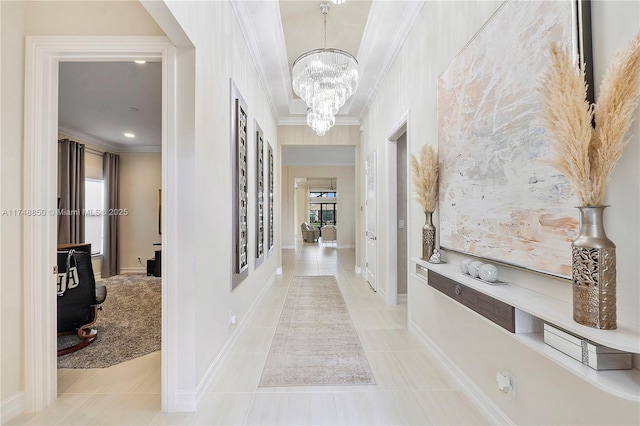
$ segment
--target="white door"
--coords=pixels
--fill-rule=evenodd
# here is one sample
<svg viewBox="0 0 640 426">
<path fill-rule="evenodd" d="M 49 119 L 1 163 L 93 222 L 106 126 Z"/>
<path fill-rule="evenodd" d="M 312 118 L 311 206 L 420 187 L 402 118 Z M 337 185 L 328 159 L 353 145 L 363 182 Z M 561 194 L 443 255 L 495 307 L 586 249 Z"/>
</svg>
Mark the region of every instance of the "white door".
<svg viewBox="0 0 640 426">
<path fill-rule="evenodd" d="M 376 153 L 375 151 L 368 156 L 366 163 L 366 186 L 365 209 L 365 215 L 366 233 L 365 262 L 366 279 L 374 291 L 377 291 L 377 278 L 376 274 L 377 268 L 377 237 L 376 214 L 377 207 L 376 194 Z"/>
</svg>

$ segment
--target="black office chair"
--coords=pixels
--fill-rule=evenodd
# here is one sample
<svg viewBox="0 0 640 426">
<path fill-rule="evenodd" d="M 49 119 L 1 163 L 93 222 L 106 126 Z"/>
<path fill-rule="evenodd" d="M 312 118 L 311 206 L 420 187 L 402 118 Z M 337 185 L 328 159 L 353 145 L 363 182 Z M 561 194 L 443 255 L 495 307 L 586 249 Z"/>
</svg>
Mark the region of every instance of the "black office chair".
<svg viewBox="0 0 640 426">
<path fill-rule="evenodd" d="M 58 269 L 57 300 L 57 324 L 58 336 L 76 333 L 80 340 L 78 344 L 57 351 L 57 355 L 61 356 L 78 350 L 87 346 L 97 338 L 97 330 L 91 328 L 97 318 L 97 313 L 105 299 L 107 291 L 105 286 L 96 286 L 95 277 L 93 272 L 90 253 L 76 251 L 74 249 L 58 251 L 57 256 Z"/>
</svg>

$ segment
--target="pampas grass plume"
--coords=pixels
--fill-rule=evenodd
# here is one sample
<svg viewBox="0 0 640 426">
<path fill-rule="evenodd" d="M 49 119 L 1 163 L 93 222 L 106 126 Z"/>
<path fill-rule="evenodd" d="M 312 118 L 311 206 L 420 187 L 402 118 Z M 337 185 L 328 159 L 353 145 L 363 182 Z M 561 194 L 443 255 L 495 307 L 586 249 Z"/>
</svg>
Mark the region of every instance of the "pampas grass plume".
<svg viewBox="0 0 640 426">
<path fill-rule="evenodd" d="M 418 158 L 412 154 L 411 161 L 413 188 L 416 199 L 422 207 L 424 212 L 434 212 L 437 204 L 438 194 L 438 162 L 436 150 L 431 146 L 423 145 L 420 150 Z"/>
<path fill-rule="evenodd" d="M 550 163 L 566 176 L 582 206 L 598 206 L 603 204 L 607 182 L 629 140 L 624 138 L 632 123 L 640 94 L 640 32 L 630 42 L 625 52 L 617 54 L 604 76 L 601 86 L 597 104 L 591 106 L 586 99 L 587 88 L 583 72 L 573 63 L 567 50 L 558 44 L 552 45 L 550 50 L 551 60 L 549 67 L 543 77 L 543 84 L 539 90 L 543 98 L 541 118 L 550 134 L 548 141 L 553 153 Z M 596 127 L 591 126 L 595 118 Z"/>
</svg>

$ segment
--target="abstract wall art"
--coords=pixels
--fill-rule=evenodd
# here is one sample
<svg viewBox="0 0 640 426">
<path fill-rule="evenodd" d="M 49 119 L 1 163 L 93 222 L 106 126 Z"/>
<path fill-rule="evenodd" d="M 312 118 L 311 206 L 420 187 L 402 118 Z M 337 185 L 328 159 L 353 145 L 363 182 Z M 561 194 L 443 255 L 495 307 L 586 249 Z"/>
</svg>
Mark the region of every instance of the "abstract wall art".
<svg viewBox="0 0 640 426">
<path fill-rule="evenodd" d="M 550 152 L 545 139 L 547 135 L 538 116 L 540 97 L 536 90 L 548 62 L 548 49 L 551 42 L 563 41 L 577 49 L 580 44 L 577 1 L 510 1 L 504 3 L 484 26 L 452 61 L 438 79 L 438 112 L 440 177 L 439 211 L 440 243 L 441 247 L 562 277 L 571 276 L 571 242 L 577 234 L 577 203 L 565 178 L 546 162 Z"/>
</svg>

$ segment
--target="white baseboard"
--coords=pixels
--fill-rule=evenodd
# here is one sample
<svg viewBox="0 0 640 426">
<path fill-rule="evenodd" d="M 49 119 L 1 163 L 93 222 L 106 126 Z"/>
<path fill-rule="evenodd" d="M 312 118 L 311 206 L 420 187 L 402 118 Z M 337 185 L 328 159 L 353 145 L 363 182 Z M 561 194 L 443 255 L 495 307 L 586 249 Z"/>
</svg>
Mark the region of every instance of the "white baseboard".
<svg viewBox="0 0 640 426">
<path fill-rule="evenodd" d="M 463 370 L 458 367 L 455 363 L 414 321 L 409 320 L 409 331 L 420 340 L 433 355 L 438 359 L 445 370 L 457 384 L 463 392 L 472 402 L 489 420 L 491 424 L 501 425 L 505 424 L 512 425 L 514 424 L 511 420 L 473 381 Z"/>
<path fill-rule="evenodd" d="M 211 363 L 204 376 L 196 388 L 196 406 L 200 403 L 206 392 L 223 363 L 231 353 L 231 349 L 236 341 L 241 332 L 249 321 L 248 321 L 254 312 L 256 307 L 266 292 L 272 285 L 274 283 L 277 271 L 274 272 L 263 287 L 260 293 L 249 308 L 245 317 L 231 335 L 213 362 Z M 196 411 L 196 409 L 192 409 L 191 411 Z"/>
<path fill-rule="evenodd" d="M 6 424 L 14 418 L 23 412 L 24 408 L 24 392 L 20 392 L 5 400 L 0 403 L 0 424 Z"/>
<path fill-rule="evenodd" d="M 140 273 L 146 274 L 146 268 L 141 266 L 137 267 L 124 267 L 120 268 L 120 274 L 142 274 Z"/>
<path fill-rule="evenodd" d="M 355 273 L 359 275 L 361 275 L 361 268 L 357 266 L 355 266 Z"/>
<path fill-rule="evenodd" d="M 197 412 L 197 404 L 198 400 L 196 392 L 176 391 L 175 396 L 175 412 Z"/>
<path fill-rule="evenodd" d="M 282 267 L 278 267 L 276 270 L 276 274 L 278 275 L 282 275 L 283 273 L 283 269 Z"/>
<path fill-rule="evenodd" d="M 407 294 L 398 294 L 397 297 L 397 303 L 400 304 L 406 304 L 408 299 L 407 296 Z"/>
</svg>

